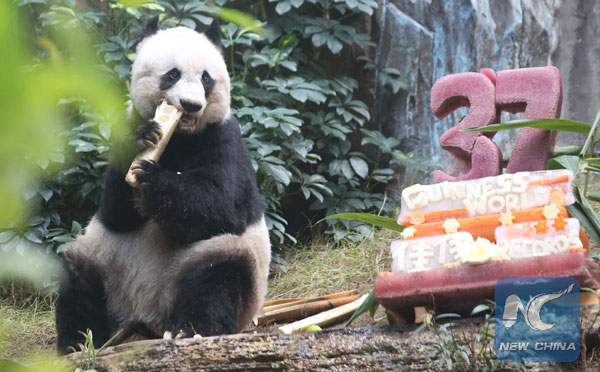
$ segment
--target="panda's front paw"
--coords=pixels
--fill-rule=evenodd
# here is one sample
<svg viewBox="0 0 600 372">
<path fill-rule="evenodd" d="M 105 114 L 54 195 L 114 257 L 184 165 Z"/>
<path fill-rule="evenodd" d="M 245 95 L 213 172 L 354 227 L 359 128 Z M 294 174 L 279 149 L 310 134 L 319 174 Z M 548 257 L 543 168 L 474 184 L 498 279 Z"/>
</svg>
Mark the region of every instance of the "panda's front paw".
<svg viewBox="0 0 600 372">
<path fill-rule="evenodd" d="M 147 160 L 139 160 L 134 162 L 131 167 L 133 175 L 135 176 L 137 182 L 142 190 L 147 189 L 148 185 L 152 184 L 157 182 L 159 176 L 160 168 L 156 162 Z"/>
<path fill-rule="evenodd" d="M 139 129 L 138 138 L 136 144 L 139 150 L 143 150 L 147 148 L 156 146 L 162 137 L 162 131 L 160 127 L 156 121 L 150 118 L 143 127 Z"/>
</svg>

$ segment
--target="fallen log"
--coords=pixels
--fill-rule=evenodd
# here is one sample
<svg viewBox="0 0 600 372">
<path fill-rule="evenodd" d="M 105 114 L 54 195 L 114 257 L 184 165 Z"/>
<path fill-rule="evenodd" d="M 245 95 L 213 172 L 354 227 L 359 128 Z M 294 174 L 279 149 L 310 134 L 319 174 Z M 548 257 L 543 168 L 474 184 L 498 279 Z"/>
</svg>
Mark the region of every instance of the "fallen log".
<svg viewBox="0 0 600 372">
<path fill-rule="evenodd" d="M 105 349 L 96 359 L 96 371 L 124 372 L 219 371 L 400 371 L 408 370 L 419 371 L 439 371 L 438 362 L 431 358 L 435 349 L 433 345 L 440 342 L 439 337 L 427 329 L 415 334 L 416 325 L 395 325 L 391 326 L 371 326 L 329 329 L 319 332 L 286 335 L 277 333 L 261 334 L 246 333 L 227 336 L 174 340 L 147 340 L 128 343 Z M 582 341 L 590 351 L 599 344 L 598 332 L 600 321 L 599 305 L 589 305 L 582 308 Z M 455 331 L 475 332 L 483 323 L 482 318 L 455 320 Z M 577 362 L 563 365 L 570 366 L 569 370 L 582 370 L 581 357 Z M 530 368 L 544 370 L 547 364 L 527 364 Z M 74 364 L 79 361 L 80 353 L 67 356 Z"/>
<path fill-rule="evenodd" d="M 342 371 L 390 371 L 407 369 L 428 370 L 430 347 L 426 344 L 414 342 L 406 331 L 415 327 L 399 325 L 395 326 L 346 328 L 331 329 L 319 332 L 290 335 L 276 334 L 244 334 L 196 339 L 168 340 L 146 340 L 119 345 L 106 349 L 96 359 L 96 371 L 126 372 L 143 371 L 147 372 L 194 371 L 309 371 L 337 370 Z M 78 353 L 68 357 L 75 363 L 80 359 Z"/>
</svg>

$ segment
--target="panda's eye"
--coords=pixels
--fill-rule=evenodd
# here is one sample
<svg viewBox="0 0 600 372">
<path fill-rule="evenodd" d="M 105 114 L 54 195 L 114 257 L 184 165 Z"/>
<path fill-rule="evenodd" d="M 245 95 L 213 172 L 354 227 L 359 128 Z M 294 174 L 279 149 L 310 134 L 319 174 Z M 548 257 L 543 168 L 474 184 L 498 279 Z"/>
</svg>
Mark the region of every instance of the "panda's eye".
<svg viewBox="0 0 600 372">
<path fill-rule="evenodd" d="M 202 76 L 202 82 L 206 84 L 207 83 L 209 83 L 212 79 L 210 75 L 207 71 L 204 71 L 203 75 Z"/>
<path fill-rule="evenodd" d="M 177 68 L 173 68 L 166 74 L 169 79 L 172 80 L 178 80 L 180 77 L 180 72 Z"/>
</svg>

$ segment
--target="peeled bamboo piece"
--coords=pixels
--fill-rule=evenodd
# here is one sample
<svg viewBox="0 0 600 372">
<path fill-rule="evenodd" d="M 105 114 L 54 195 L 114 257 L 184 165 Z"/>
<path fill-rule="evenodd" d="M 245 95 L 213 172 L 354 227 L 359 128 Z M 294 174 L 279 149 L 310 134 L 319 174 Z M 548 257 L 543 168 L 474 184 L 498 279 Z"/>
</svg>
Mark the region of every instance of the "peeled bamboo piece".
<svg viewBox="0 0 600 372">
<path fill-rule="evenodd" d="M 165 99 L 161 103 L 157 108 L 155 113 L 154 120 L 160 127 L 162 132 L 162 136 L 155 147 L 153 147 L 146 149 L 137 155 L 127 173 L 125 179 L 129 185 L 135 188 L 139 186 L 133 172 L 132 166 L 139 160 L 149 160 L 157 162 L 162 154 L 176 128 L 182 113 L 183 112 L 177 110 L 177 108 L 167 103 Z"/>
<path fill-rule="evenodd" d="M 310 325 L 315 325 L 322 326 L 333 323 L 350 315 L 363 303 L 367 296 L 368 295 L 362 295 L 361 297 L 354 301 L 345 305 L 323 312 L 301 320 L 278 328 L 281 333 L 290 334 L 301 331 Z"/>
</svg>

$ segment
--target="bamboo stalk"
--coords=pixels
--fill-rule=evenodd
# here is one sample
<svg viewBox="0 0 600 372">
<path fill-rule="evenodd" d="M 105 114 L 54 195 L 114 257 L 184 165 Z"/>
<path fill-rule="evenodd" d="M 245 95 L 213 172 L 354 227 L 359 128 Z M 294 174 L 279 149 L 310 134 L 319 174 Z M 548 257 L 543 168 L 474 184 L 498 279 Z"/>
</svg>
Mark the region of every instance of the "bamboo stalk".
<svg viewBox="0 0 600 372">
<path fill-rule="evenodd" d="M 326 311 L 287 325 L 278 328 L 281 333 L 290 334 L 301 331 L 310 325 L 317 325 L 321 326 L 333 323 L 346 317 L 351 315 L 364 301 L 368 295 L 362 295 L 361 297 L 354 301 L 339 307 Z"/>
<path fill-rule="evenodd" d="M 154 119 L 160 127 L 162 131 L 162 136 L 156 145 L 143 151 L 135 157 L 135 158 L 125 177 L 126 182 L 131 186 L 135 188 L 139 186 L 133 172 L 135 169 L 136 162 L 140 160 L 149 160 L 157 162 L 162 154 L 176 128 L 182 113 L 176 109 L 176 107 L 169 105 L 164 99 L 156 110 Z"/>
<path fill-rule="evenodd" d="M 258 325 L 264 324 L 270 321 L 279 321 L 294 320 L 305 317 L 334 308 L 341 306 L 356 300 L 361 296 L 359 295 L 354 295 L 352 296 L 342 297 L 299 304 L 296 305 L 278 309 L 269 312 L 258 318 Z"/>
<path fill-rule="evenodd" d="M 263 308 L 266 307 L 283 304 L 296 301 L 305 300 L 309 298 L 307 297 L 300 297 L 296 298 L 284 299 L 277 300 L 267 301 L 263 304 Z"/>
<path fill-rule="evenodd" d="M 293 301 L 270 305 L 265 304 L 262 310 L 263 314 L 265 314 L 273 311 L 279 309 L 300 304 L 312 302 L 350 296 L 356 294 L 358 290 L 354 288 L 354 290 L 339 292 L 323 296 L 310 298 L 306 298 L 292 299 Z M 281 301 L 286 301 L 284 300 L 278 300 Z"/>
</svg>

